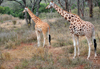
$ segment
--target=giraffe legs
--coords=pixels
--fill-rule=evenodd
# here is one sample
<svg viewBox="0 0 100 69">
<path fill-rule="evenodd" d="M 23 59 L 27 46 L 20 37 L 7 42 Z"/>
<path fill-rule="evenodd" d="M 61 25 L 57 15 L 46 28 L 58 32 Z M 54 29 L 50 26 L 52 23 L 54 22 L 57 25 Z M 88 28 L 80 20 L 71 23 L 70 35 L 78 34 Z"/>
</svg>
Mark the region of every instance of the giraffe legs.
<svg viewBox="0 0 100 69">
<path fill-rule="evenodd" d="M 47 34 L 47 35 L 49 46 L 51 45 L 51 35 L 49 34 L 49 30 Z"/>
<path fill-rule="evenodd" d="M 73 39 L 74 51 L 74 55 L 73 60 L 76 56 L 76 41 L 75 36 L 77 38 L 77 42 L 78 50 L 78 57 L 80 55 L 79 44 L 79 36 L 77 36 L 73 34 Z"/>
<path fill-rule="evenodd" d="M 77 36 L 77 42 L 78 52 L 78 56 L 80 56 L 79 44 L 79 36 Z"/>
<path fill-rule="evenodd" d="M 37 37 L 37 44 L 39 48 L 40 45 L 40 32 L 36 31 L 35 30 Z"/>
<path fill-rule="evenodd" d="M 88 51 L 88 55 L 87 59 L 91 58 L 90 57 L 91 49 L 92 41 L 91 43 L 91 38 L 87 37 L 86 37 L 88 42 L 89 50 Z"/>
<path fill-rule="evenodd" d="M 73 35 L 73 39 L 74 51 L 74 55 L 73 59 L 75 59 L 76 55 L 76 46 L 75 35 Z"/>
<path fill-rule="evenodd" d="M 43 33 L 44 42 L 43 43 L 43 48 L 45 45 L 46 35 L 47 34 Z"/>
<path fill-rule="evenodd" d="M 97 46 L 97 45 L 95 37 L 95 31 L 93 31 L 92 40 L 93 38 L 94 48 L 95 53 L 94 60 L 97 56 L 96 50 Z"/>
</svg>

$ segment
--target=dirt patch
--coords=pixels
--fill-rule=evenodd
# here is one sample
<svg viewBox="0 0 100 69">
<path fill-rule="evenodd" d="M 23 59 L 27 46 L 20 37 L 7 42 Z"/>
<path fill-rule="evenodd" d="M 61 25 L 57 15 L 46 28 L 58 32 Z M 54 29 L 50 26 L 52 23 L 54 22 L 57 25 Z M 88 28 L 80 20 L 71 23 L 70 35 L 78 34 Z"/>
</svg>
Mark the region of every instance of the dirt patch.
<svg viewBox="0 0 100 69">
<path fill-rule="evenodd" d="M 48 52 L 54 54 L 54 55 L 57 54 L 58 55 L 63 53 L 63 49 L 62 51 L 63 47 L 59 47 L 57 48 L 51 47 L 53 48 L 50 48 Z"/>
<path fill-rule="evenodd" d="M 33 53 L 36 53 L 37 49 L 37 47 L 32 46 L 36 44 L 37 43 L 31 43 L 25 44 L 23 43 L 15 49 L 5 50 L 4 49 L 3 53 L 6 52 L 10 54 L 11 56 L 11 60 L 9 61 L 5 61 L 3 65 L 5 68 L 10 69 L 14 69 L 15 66 L 19 64 L 20 64 L 22 58 L 23 59 L 31 59 L 33 55 Z M 54 62 L 56 65 L 57 61 L 56 57 L 57 59 L 57 57 L 64 58 L 60 55 L 64 54 L 64 50 L 63 49 L 67 47 L 65 45 L 64 47 L 60 47 L 54 48 L 55 47 L 47 48 L 44 49 L 48 49 L 48 53 L 52 54 L 53 56 Z M 92 54 L 91 57 L 90 61 L 92 61 L 94 65 L 99 66 L 100 66 L 100 55 L 98 55 L 97 59 L 94 60 L 93 58 L 92 60 L 93 56 Z M 81 66 L 77 66 L 71 69 L 84 69 L 84 65 L 79 65 Z M 84 56 L 83 59 L 86 59 L 86 56 Z M 62 67 L 61 69 L 66 69 Z M 70 57 L 72 57 L 71 55 Z"/>
<path fill-rule="evenodd" d="M 98 54 L 98 55 L 94 60 L 94 55 L 91 55 L 90 62 L 91 60 L 94 64 L 95 65 L 100 66 L 100 54 Z"/>
</svg>

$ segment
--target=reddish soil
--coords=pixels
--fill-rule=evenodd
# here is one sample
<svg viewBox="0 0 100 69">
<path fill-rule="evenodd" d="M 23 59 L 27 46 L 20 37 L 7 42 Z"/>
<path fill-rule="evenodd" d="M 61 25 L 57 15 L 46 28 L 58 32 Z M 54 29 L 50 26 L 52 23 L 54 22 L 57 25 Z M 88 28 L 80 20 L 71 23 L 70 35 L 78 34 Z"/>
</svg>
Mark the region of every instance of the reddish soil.
<svg viewBox="0 0 100 69">
<path fill-rule="evenodd" d="M 53 54 L 54 61 L 56 64 L 56 60 L 55 57 L 56 57 L 64 53 L 65 52 L 61 49 L 65 47 L 58 47 L 56 48 L 52 47 L 48 48 L 50 47 L 44 47 L 49 49 L 48 52 L 52 54 Z M 92 53 L 90 60 L 91 62 L 92 60 L 93 64 L 99 67 L 100 67 L 100 55 L 99 53 L 96 59 L 92 59 L 94 58 L 94 55 Z M 32 43 L 24 44 L 26 43 L 21 43 L 21 45 L 17 47 L 17 48 L 12 50 L 12 52 L 17 50 L 19 50 L 17 51 L 22 50 L 23 47 L 30 46 L 32 46 L 37 43 Z M 81 65 L 74 68 L 75 69 L 84 69 L 84 65 Z M 14 61 L 13 63 L 9 63 L 14 65 L 13 66 L 15 66 L 21 61 Z M 11 67 L 8 68 L 10 69 L 14 68 L 12 66 L 11 64 Z M 82 57 L 85 59 L 86 59 L 86 56 Z M 8 51 L 10 50 L 6 50 L 6 52 Z M 33 68 L 31 69 L 35 69 L 37 68 Z M 64 69 L 66 68 L 62 68 L 60 69 Z M 4 50 L 4 52 L 5 52 L 5 51 Z M 7 63 L 8 63 L 8 62 L 7 61 Z M 14 64 L 14 62 L 15 62 L 15 63 Z M 72 69 L 73 69 L 73 68 L 72 67 Z"/>
</svg>

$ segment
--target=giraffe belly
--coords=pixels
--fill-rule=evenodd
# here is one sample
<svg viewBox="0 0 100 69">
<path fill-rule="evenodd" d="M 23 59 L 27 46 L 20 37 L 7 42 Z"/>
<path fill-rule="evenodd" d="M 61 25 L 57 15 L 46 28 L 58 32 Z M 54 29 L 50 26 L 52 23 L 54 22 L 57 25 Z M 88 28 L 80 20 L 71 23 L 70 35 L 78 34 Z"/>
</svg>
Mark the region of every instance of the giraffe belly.
<svg viewBox="0 0 100 69">
<path fill-rule="evenodd" d="M 69 28 L 70 32 L 70 33 L 80 36 L 84 36 L 85 34 L 84 29 L 81 28 L 81 26 L 76 26 L 71 24 Z"/>
<path fill-rule="evenodd" d="M 84 31 L 77 30 L 71 29 L 70 28 L 70 33 L 80 36 L 84 36 L 85 35 Z"/>
<path fill-rule="evenodd" d="M 42 32 L 42 29 L 40 28 L 35 29 L 39 32 Z"/>
<path fill-rule="evenodd" d="M 86 34 L 83 32 L 74 32 L 74 34 L 80 36 L 84 36 Z"/>
</svg>

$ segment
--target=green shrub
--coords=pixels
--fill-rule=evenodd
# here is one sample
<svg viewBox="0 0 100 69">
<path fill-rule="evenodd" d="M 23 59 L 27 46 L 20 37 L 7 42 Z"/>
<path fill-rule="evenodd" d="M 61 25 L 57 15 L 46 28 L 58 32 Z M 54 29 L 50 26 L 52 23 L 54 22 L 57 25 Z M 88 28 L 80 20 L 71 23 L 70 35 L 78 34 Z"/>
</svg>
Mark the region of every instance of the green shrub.
<svg viewBox="0 0 100 69">
<path fill-rule="evenodd" d="M 15 10 L 13 8 L 12 10 L 8 7 L 4 7 L 0 6 L 0 13 L 3 14 L 7 14 L 11 15 L 15 17 L 18 17 L 22 19 L 24 18 L 22 11 L 24 10 L 24 8 Z M 48 6 L 44 3 L 40 3 L 39 13 L 46 12 L 44 13 L 50 12 L 50 9 L 45 9 L 46 6 Z M 35 7 L 34 14 L 36 13 L 36 9 Z M 55 10 L 52 11 L 55 12 Z M 29 18 L 29 13 L 28 16 Z M 30 8 L 30 7 L 29 6 L 29 8 Z"/>
<path fill-rule="evenodd" d="M 4 7 L 0 6 L 0 13 L 4 14 L 5 12 L 5 11 Z"/>
<path fill-rule="evenodd" d="M 2 14 L 6 14 L 13 15 L 15 17 L 23 18 L 23 12 L 22 14 L 23 9 L 18 10 L 16 11 L 12 10 L 8 7 L 4 7 L 0 6 L 0 13 Z"/>
</svg>

